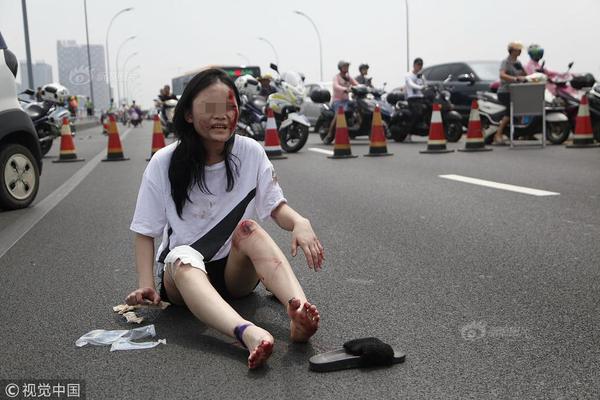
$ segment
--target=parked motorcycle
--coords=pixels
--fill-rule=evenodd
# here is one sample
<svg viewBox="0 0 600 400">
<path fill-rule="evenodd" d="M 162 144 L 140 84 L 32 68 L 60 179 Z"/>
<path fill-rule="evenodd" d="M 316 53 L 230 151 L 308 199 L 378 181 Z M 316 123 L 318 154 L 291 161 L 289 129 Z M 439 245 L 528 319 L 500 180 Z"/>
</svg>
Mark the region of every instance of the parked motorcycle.
<svg viewBox="0 0 600 400">
<path fill-rule="evenodd" d="M 21 106 L 31 119 L 33 123 L 39 138 L 42 155 L 46 155 L 50 151 L 54 139 L 61 136 L 61 129 L 64 118 L 68 118 L 72 134 L 74 137 L 75 131 L 70 111 L 62 105 L 56 102 L 45 100 L 41 102 L 26 100 L 21 98 L 19 99 Z M 33 90 L 28 89 L 19 94 L 25 94 L 30 96 L 34 95 Z"/>
<path fill-rule="evenodd" d="M 445 87 L 451 78 L 451 75 L 447 79 L 440 83 L 426 86 L 423 92 L 423 102 L 411 105 L 407 100 L 397 94 L 393 95 L 388 95 L 388 101 L 395 101 L 395 110 L 390 123 L 390 129 L 392 138 L 397 142 L 403 142 L 409 134 L 420 136 L 428 136 L 431 122 L 433 104 L 438 102 L 441 106 L 441 113 L 447 142 L 457 142 L 461 137 L 463 132 L 462 119 L 461 115 L 454 108 L 450 100 L 451 94 Z"/>
<path fill-rule="evenodd" d="M 236 78 L 235 83 L 240 95 L 241 104 L 240 105 L 240 113 L 237 125 L 237 133 L 254 139 L 258 141 L 263 141 L 266 127 L 266 119 L 265 112 L 266 104 L 266 99 L 259 95 L 261 89 L 261 85 L 256 78 L 251 75 L 244 75 Z"/>
<path fill-rule="evenodd" d="M 360 136 L 369 136 L 371 132 L 373 114 L 377 105 L 380 108 L 384 130 L 386 137 L 390 137 L 389 125 L 393 110 L 393 107 L 382 98 L 385 90 L 372 88 L 365 85 L 358 85 L 350 88 L 352 98 L 348 104 L 345 114 L 349 138 L 353 139 Z M 323 104 L 323 110 L 315 125 L 315 130 L 319 135 L 324 144 L 329 144 L 334 140 L 334 135 L 328 135 L 331 123 L 336 116 L 336 112 L 329 103 L 330 99 L 330 93 L 326 90 L 316 90 L 311 93 L 311 101 Z"/>
<path fill-rule="evenodd" d="M 545 106 L 546 136 L 547 140 L 553 144 L 562 144 L 569 136 L 571 128 L 564 108 L 554 95 L 547 89 L 545 91 Z M 478 102 L 482 128 L 484 136 L 484 142 L 488 144 L 492 143 L 494 135 L 502 119 L 506 113 L 506 107 L 498 101 L 497 94 L 490 92 L 478 93 Z M 543 131 L 541 116 L 526 116 L 514 118 L 514 138 L 529 139 L 535 134 Z M 526 81 L 531 82 L 546 82 L 546 77 L 544 74 L 537 72 L 526 77 Z M 505 133 L 508 137 L 509 133 L 507 129 Z"/>
<path fill-rule="evenodd" d="M 306 117 L 299 112 L 304 99 L 305 91 L 302 76 L 298 73 L 291 70 L 280 75 L 276 64 L 271 64 L 271 68 L 276 71 L 278 76 L 273 80 L 272 84 L 276 91 L 269 96 L 267 100 L 267 105 L 273 112 L 280 137 L 281 147 L 287 152 L 297 152 L 302 148 L 308 139 L 310 124 Z"/>
<path fill-rule="evenodd" d="M 594 110 L 592 115 L 595 115 L 592 118 L 592 127 L 594 135 L 594 139 L 598 142 L 600 142 L 600 120 L 599 116 L 600 106 L 600 84 L 596 84 L 588 93 L 589 104 L 591 113 L 593 109 Z"/>
<path fill-rule="evenodd" d="M 170 99 L 163 101 L 159 99 L 155 99 L 155 106 L 160 120 L 163 133 L 166 138 L 171 134 L 175 132 L 174 129 L 173 120 L 175 111 L 178 101 L 175 99 Z"/>
</svg>

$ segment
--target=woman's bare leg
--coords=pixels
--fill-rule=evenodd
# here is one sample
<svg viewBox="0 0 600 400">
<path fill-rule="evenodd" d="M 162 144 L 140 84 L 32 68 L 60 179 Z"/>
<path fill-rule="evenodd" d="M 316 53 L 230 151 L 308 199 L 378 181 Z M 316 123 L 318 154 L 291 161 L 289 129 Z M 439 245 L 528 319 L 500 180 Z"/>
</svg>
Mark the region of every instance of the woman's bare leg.
<svg viewBox="0 0 600 400">
<path fill-rule="evenodd" d="M 254 221 L 250 220 L 244 220 L 239 224 L 234 233 L 232 249 L 230 253 L 225 271 L 225 281 L 228 289 L 233 296 L 244 296 L 251 292 L 259 279 L 284 305 L 290 319 L 290 336 L 293 341 L 306 342 L 318 330 L 320 317 L 317 307 L 309 303 L 288 261 L 283 253 L 267 232 Z"/>
<path fill-rule="evenodd" d="M 504 131 L 508 125 L 510 121 L 510 117 L 506 116 L 504 116 L 501 121 L 498 128 L 494 138 L 495 143 L 496 142 L 502 142 L 504 139 Z"/>
<path fill-rule="evenodd" d="M 168 298 L 176 304 L 185 304 L 192 313 L 201 321 L 222 333 L 231 337 L 235 337 L 234 328 L 250 323 L 238 314 L 219 294 L 211 284 L 205 272 L 188 264 L 183 264 L 178 260 L 171 267 L 166 269 L 164 276 L 164 283 Z M 249 350 L 248 364 L 249 368 L 256 368 L 265 363 L 272 351 L 274 340 L 270 333 L 259 327 L 252 325 L 245 329 L 242 336 L 242 340 Z"/>
</svg>

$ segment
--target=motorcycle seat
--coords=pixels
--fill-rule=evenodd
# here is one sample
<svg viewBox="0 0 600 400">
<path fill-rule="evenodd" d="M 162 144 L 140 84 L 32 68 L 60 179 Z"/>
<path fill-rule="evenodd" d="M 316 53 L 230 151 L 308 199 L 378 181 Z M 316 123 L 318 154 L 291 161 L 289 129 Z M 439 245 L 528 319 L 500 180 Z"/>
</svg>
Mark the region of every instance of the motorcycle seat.
<svg viewBox="0 0 600 400">
<path fill-rule="evenodd" d="M 480 95 L 482 99 L 494 102 L 498 102 L 498 98 L 496 93 L 488 92 L 484 92 L 480 94 Z"/>
<path fill-rule="evenodd" d="M 26 112 L 32 120 L 33 121 L 39 120 L 40 119 L 44 116 L 45 116 L 49 108 L 44 106 L 37 103 L 32 103 L 26 108 Z"/>
</svg>

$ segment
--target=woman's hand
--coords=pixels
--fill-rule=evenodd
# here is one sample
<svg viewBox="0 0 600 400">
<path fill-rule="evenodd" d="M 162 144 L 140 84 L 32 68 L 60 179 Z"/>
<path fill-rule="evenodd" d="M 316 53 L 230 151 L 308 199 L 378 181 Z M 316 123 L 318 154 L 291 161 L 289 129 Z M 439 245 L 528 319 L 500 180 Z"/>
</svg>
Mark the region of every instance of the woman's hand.
<svg viewBox="0 0 600 400">
<path fill-rule="evenodd" d="M 295 223 L 292 233 L 292 256 L 296 256 L 298 246 L 302 249 L 305 254 L 308 266 L 316 271 L 322 268 L 322 263 L 324 259 L 324 250 L 319 240 L 314 232 L 310 223 L 308 220 L 303 218 L 303 219 Z"/>
<path fill-rule="evenodd" d="M 130 305 L 143 304 L 150 302 L 153 304 L 159 304 L 161 300 L 160 296 L 154 288 L 148 287 L 143 287 L 145 288 L 140 288 L 132 292 L 127 296 L 126 300 L 126 304 Z"/>
</svg>

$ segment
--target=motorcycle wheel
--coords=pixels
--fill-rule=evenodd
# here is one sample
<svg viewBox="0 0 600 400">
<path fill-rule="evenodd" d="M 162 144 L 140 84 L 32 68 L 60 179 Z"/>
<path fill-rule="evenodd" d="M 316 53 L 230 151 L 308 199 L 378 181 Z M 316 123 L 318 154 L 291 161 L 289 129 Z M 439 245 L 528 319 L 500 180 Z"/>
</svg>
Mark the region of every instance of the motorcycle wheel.
<svg viewBox="0 0 600 400">
<path fill-rule="evenodd" d="M 391 136 L 395 142 L 403 142 L 406 138 L 408 134 L 409 130 L 409 124 L 405 121 L 400 121 L 400 122 L 392 125 L 389 129 L 391 133 Z"/>
<path fill-rule="evenodd" d="M 307 126 L 296 123 L 294 123 L 286 128 L 280 130 L 280 138 L 282 149 L 287 152 L 290 153 L 298 152 L 304 145 L 308 139 L 309 129 Z"/>
<path fill-rule="evenodd" d="M 547 122 L 546 127 L 546 137 L 548 141 L 555 145 L 563 143 L 569 137 L 571 129 L 570 128 L 570 124 L 566 121 L 564 122 Z"/>
<path fill-rule="evenodd" d="M 462 124 L 458 121 L 449 121 L 446 126 L 445 128 L 446 132 L 446 140 L 453 143 L 458 141 L 461 137 L 463 132 L 462 131 Z"/>
<path fill-rule="evenodd" d="M 326 140 L 329 130 L 329 126 L 331 122 L 331 120 L 327 118 L 322 118 L 324 117 L 320 116 L 317 121 L 315 125 L 315 130 L 319 135 L 324 144 L 330 144 L 333 140 L 333 138 L 329 138 L 329 140 Z"/>
<path fill-rule="evenodd" d="M 42 142 L 40 142 L 40 145 L 42 156 L 44 156 L 49 152 L 51 148 L 53 143 L 53 139 L 51 140 L 46 140 Z"/>
</svg>

